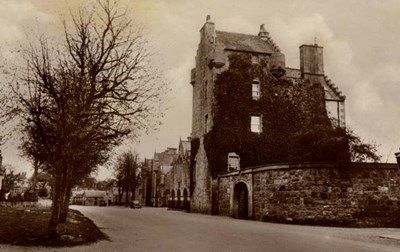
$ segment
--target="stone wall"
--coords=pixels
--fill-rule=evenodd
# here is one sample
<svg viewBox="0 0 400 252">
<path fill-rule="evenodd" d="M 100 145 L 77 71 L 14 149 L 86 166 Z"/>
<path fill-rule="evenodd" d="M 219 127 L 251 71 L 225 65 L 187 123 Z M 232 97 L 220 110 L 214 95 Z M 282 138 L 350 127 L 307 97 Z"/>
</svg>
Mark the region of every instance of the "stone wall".
<svg viewBox="0 0 400 252">
<path fill-rule="evenodd" d="M 208 168 L 208 162 L 204 148 L 203 142 L 203 138 L 200 138 L 200 144 L 199 149 L 196 157 L 195 172 L 196 174 L 194 184 L 194 190 L 191 197 L 190 208 L 192 212 L 211 214 L 211 185 L 212 187 L 211 181 L 211 177 L 210 172 Z"/>
<path fill-rule="evenodd" d="M 234 204 L 235 200 L 234 195 L 235 185 L 239 182 L 245 183 L 249 189 L 248 213 L 249 219 L 276 222 L 344 226 L 400 226 L 400 174 L 397 164 L 352 163 L 349 167 L 337 167 L 331 164 L 303 164 L 291 165 L 287 164 L 259 167 L 231 173 L 219 177 L 219 211 L 221 215 L 235 216 Z"/>
</svg>

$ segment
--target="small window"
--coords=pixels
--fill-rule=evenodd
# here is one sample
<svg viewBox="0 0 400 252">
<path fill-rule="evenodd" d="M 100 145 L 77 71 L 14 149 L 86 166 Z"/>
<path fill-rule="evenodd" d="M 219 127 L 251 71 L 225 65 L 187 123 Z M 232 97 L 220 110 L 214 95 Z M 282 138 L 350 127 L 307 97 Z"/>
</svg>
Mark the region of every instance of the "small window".
<svg viewBox="0 0 400 252">
<path fill-rule="evenodd" d="M 255 100 L 259 100 L 260 96 L 260 84 L 259 80 L 255 79 L 254 81 L 253 79 L 252 86 L 252 98 Z"/>
<path fill-rule="evenodd" d="M 259 59 L 258 55 L 252 55 L 251 58 L 252 64 L 259 64 Z"/>
<path fill-rule="evenodd" d="M 251 132 L 260 133 L 262 132 L 261 116 L 251 116 Z"/>
</svg>

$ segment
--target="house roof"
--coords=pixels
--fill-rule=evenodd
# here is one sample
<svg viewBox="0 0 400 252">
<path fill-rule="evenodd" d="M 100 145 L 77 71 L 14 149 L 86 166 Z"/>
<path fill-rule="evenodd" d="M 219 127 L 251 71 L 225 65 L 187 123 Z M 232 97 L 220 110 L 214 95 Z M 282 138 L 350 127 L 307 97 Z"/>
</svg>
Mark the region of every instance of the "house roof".
<svg viewBox="0 0 400 252">
<path fill-rule="evenodd" d="M 83 197 L 84 193 L 84 191 L 72 191 L 72 197 Z"/>
<path fill-rule="evenodd" d="M 88 190 L 90 191 L 85 191 L 85 196 L 86 198 L 91 197 L 105 197 L 107 193 L 105 192 L 107 191 L 92 190 Z"/>
<path fill-rule="evenodd" d="M 225 49 L 254 52 L 258 53 L 271 54 L 279 50 L 275 44 L 271 39 L 265 40 L 262 39 L 258 36 L 239 33 L 220 31 L 216 31 L 216 43 L 220 45 Z"/>
<path fill-rule="evenodd" d="M 288 78 L 301 79 L 301 73 L 300 69 L 288 68 L 287 66 L 286 71 L 286 77 Z"/>
<path fill-rule="evenodd" d="M 335 84 L 325 75 L 323 77 L 322 84 L 326 92 L 325 93 L 325 99 L 344 100 L 346 98 Z M 301 70 L 299 69 L 290 68 L 286 68 L 286 77 L 292 79 L 301 80 L 302 76 L 301 75 Z"/>
</svg>

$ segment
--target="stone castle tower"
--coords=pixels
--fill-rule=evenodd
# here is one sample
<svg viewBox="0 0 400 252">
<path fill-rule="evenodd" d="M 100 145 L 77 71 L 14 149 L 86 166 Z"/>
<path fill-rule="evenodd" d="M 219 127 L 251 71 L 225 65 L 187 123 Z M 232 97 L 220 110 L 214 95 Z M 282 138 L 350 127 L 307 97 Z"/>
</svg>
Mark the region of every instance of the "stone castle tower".
<svg viewBox="0 0 400 252">
<path fill-rule="evenodd" d="M 337 126 L 345 127 L 345 116 L 344 106 L 345 98 L 331 81 L 324 75 L 323 58 L 323 47 L 316 45 L 300 45 L 300 69 L 288 68 L 285 64 L 285 56 L 271 38 L 264 25 L 261 25 L 258 35 L 250 35 L 216 30 L 214 23 L 208 15 L 206 21 L 200 31 L 200 40 L 195 61 L 196 66 L 191 72 L 191 82 L 193 89 L 192 138 L 199 139 L 199 145 L 192 167 L 192 172 L 193 189 L 191 193 L 191 211 L 212 214 L 217 214 L 218 209 L 217 194 L 218 182 L 211 177 L 209 166 L 204 147 L 204 135 L 215 127 L 213 119 L 214 86 L 217 75 L 229 68 L 228 56 L 232 53 L 251 54 L 252 62 L 256 64 L 262 59 L 268 59 L 270 71 L 275 77 L 292 79 L 296 81 L 306 80 L 321 84 L 325 91 L 325 103 L 329 116 Z M 252 117 L 249 121 L 249 131 L 257 130 L 257 118 Z M 260 92 L 257 85 L 253 85 L 253 96 Z"/>
</svg>

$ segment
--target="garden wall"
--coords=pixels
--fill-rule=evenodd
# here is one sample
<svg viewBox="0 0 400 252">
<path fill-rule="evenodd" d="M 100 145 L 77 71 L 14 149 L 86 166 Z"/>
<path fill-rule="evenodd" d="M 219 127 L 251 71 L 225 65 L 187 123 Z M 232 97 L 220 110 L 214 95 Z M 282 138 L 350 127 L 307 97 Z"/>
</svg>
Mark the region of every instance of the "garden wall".
<svg viewBox="0 0 400 252">
<path fill-rule="evenodd" d="M 236 201 L 244 201 L 235 196 L 235 186 L 242 182 L 247 186 L 248 196 L 246 202 L 249 219 L 276 222 L 342 226 L 400 226 L 400 173 L 397 164 L 359 163 L 353 163 L 347 167 L 338 167 L 332 164 L 284 164 L 263 166 L 230 173 L 219 177 L 219 215 L 237 216 L 238 206 L 242 205 Z"/>
</svg>

